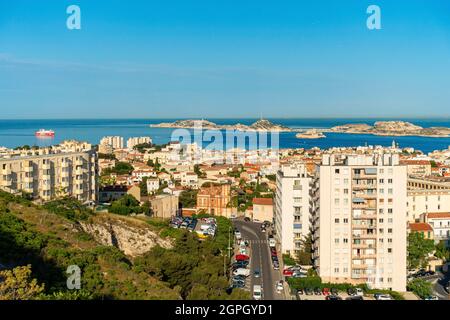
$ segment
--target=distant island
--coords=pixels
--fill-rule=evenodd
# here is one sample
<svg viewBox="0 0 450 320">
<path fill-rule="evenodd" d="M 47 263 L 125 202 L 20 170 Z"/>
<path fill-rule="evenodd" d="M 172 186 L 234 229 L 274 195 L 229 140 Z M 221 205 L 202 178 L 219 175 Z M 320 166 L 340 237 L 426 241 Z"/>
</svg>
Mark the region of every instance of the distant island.
<svg viewBox="0 0 450 320">
<path fill-rule="evenodd" d="M 315 139 L 326 138 L 326 136 L 320 131 L 316 129 L 312 129 L 304 132 L 298 133 L 296 134 L 296 138 L 303 139 Z"/>
<path fill-rule="evenodd" d="M 372 126 L 365 124 L 349 124 L 333 127 L 326 131 L 332 132 L 354 134 L 369 134 L 381 136 L 415 136 L 438 137 L 449 137 L 450 133 L 450 128 L 444 127 L 436 127 L 424 128 L 405 121 L 378 121 Z"/>
<path fill-rule="evenodd" d="M 168 123 L 151 124 L 150 127 L 163 128 L 181 128 L 192 129 L 197 126 L 197 127 L 201 126 L 202 129 L 217 130 L 226 130 L 249 131 L 268 131 L 289 132 L 294 130 L 288 127 L 273 123 L 268 120 L 264 119 L 259 120 L 250 125 L 246 125 L 239 123 L 232 125 L 220 125 L 207 120 L 178 120 L 174 122 Z"/>
</svg>

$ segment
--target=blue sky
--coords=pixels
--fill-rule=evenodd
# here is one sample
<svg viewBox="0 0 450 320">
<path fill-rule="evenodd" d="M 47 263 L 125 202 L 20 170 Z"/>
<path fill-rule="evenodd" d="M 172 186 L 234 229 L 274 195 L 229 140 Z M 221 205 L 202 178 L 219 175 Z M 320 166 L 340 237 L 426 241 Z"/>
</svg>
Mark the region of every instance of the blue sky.
<svg viewBox="0 0 450 320">
<path fill-rule="evenodd" d="M 0 118 L 137 118 L 182 117 L 351 117 L 450 117 L 450 0 L 397 0 L 393 1 L 335 0 L 324 1 L 206 0 L 139 1 L 97 0 L 76 1 L 54 0 L 0 0 Z M 366 9 L 371 4 L 380 5 L 382 12 L 382 30 L 371 31 L 366 28 Z M 82 15 L 82 29 L 70 31 L 66 27 L 66 7 L 72 4 L 80 5 Z"/>
</svg>

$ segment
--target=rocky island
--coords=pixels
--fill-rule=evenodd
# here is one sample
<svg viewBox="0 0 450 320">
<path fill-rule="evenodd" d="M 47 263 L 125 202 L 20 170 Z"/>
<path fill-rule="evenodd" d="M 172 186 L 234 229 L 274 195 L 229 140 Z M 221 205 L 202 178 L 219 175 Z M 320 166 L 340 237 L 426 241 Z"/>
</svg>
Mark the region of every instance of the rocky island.
<svg viewBox="0 0 450 320">
<path fill-rule="evenodd" d="M 327 137 L 321 132 L 316 129 L 312 129 L 304 132 L 301 132 L 296 134 L 296 138 L 303 139 L 318 139 Z"/>
<path fill-rule="evenodd" d="M 174 122 L 170 123 L 151 124 L 150 127 L 163 128 L 179 128 L 192 129 L 195 127 L 202 127 L 202 129 L 215 130 L 226 130 L 249 131 L 269 131 L 288 132 L 293 131 L 293 129 L 277 124 L 273 123 L 268 120 L 264 119 L 259 120 L 250 125 L 246 125 L 239 123 L 232 125 L 222 125 L 206 120 L 178 120 Z"/>
<path fill-rule="evenodd" d="M 373 126 L 366 124 L 349 124 L 332 127 L 329 132 L 356 134 L 369 134 L 383 136 L 414 136 L 437 137 L 449 137 L 450 133 L 450 128 L 442 127 L 436 127 L 424 128 L 405 121 L 376 121 Z"/>
</svg>

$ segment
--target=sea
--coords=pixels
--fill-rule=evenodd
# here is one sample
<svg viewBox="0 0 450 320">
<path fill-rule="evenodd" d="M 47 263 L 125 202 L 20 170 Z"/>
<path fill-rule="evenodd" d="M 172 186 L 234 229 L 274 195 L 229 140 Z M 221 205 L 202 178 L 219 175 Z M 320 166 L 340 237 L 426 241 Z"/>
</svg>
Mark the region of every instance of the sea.
<svg viewBox="0 0 450 320">
<path fill-rule="evenodd" d="M 153 128 L 149 125 L 164 122 L 172 122 L 178 119 L 43 119 L 41 120 L 0 120 L 0 147 L 14 148 L 22 145 L 39 146 L 46 146 L 60 143 L 65 140 L 72 139 L 84 141 L 97 145 L 103 136 L 123 136 L 125 142 L 129 137 L 150 136 L 155 144 L 162 144 L 181 139 L 173 135 L 174 129 L 168 128 Z M 318 147 L 322 149 L 326 149 L 331 147 L 344 146 L 350 147 L 372 145 L 391 146 L 394 140 L 400 148 L 411 147 L 426 153 L 436 150 L 448 149 L 450 145 L 450 138 L 420 137 L 416 136 L 398 137 L 366 135 L 360 134 L 325 133 L 326 138 L 318 139 L 298 139 L 295 132 L 281 132 L 279 136 L 279 148 L 307 148 Z M 350 119 L 338 118 L 297 119 L 293 118 L 268 118 L 271 122 L 292 128 L 302 129 L 317 128 L 330 128 L 334 126 L 352 123 L 363 123 L 372 124 L 376 121 L 403 120 L 424 127 L 450 127 L 450 118 L 434 119 L 384 119 L 380 118 L 374 119 L 354 118 Z M 208 120 L 218 124 L 234 124 L 238 123 L 250 125 L 259 119 L 218 119 L 208 118 Z M 55 138 L 35 138 L 35 132 L 40 129 L 50 129 L 55 131 Z M 212 142 L 207 140 L 202 143 L 204 147 Z M 255 148 L 247 143 L 246 147 Z"/>
</svg>

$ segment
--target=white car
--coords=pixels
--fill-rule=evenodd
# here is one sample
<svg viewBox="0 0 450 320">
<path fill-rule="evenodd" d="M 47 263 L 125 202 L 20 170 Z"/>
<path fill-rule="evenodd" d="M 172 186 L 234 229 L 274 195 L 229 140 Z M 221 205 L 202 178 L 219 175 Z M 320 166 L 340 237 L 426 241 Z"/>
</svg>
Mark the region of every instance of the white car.
<svg viewBox="0 0 450 320">
<path fill-rule="evenodd" d="M 247 277 L 250 275 L 250 270 L 248 269 L 243 268 L 240 268 L 236 269 L 233 273 L 233 275 L 238 276 L 236 275 L 241 275 Z"/>
<path fill-rule="evenodd" d="M 261 300 L 262 298 L 262 287 L 259 285 L 254 285 L 253 288 L 253 296 L 254 300 Z"/>
<path fill-rule="evenodd" d="M 241 235 L 240 231 L 236 231 L 235 234 L 235 236 L 237 240 L 241 240 L 242 239 L 242 235 Z"/>
<path fill-rule="evenodd" d="M 276 291 L 279 293 L 281 293 L 284 289 L 283 283 L 280 279 L 280 281 L 277 281 L 276 284 Z"/>
<path fill-rule="evenodd" d="M 394 300 L 392 296 L 388 294 L 381 294 L 376 296 L 376 300 Z"/>
<path fill-rule="evenodd" d="M 358 296 L 364 296 L 364 291 L 360 288 L 356 288 L 355 291 L 355 295 Z"/>
</svg>

